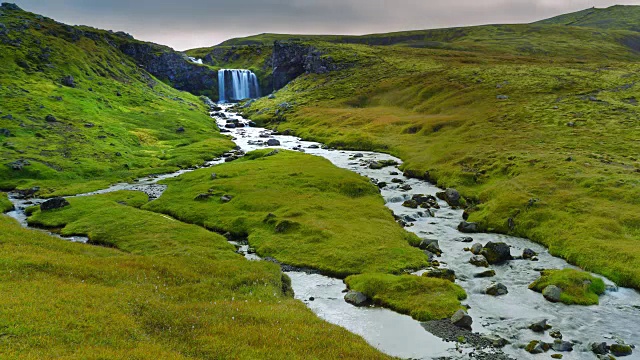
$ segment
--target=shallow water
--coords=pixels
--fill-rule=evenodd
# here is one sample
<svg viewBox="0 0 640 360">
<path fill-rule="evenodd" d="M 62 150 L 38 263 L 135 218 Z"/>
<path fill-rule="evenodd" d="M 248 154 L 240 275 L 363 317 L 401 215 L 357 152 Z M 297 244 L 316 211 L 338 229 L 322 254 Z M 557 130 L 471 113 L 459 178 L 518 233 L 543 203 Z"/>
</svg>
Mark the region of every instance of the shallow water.
<svg viewBox="0 0 640 360">
<path fill-rule="evenodd" d="M 633 289 L 617 288 L 609 281 L 604 279 L 612 288 L 600 298 L 600 305 L 587 307 L 548 303 L 540 294 L 529 290 L 527 286 L 539 276 L 537 269 L 560 269 L 573 267 L 561 259 L 551 256 L 545 248 L 528 240 L 504 235 L 480 233 L 471 235 L 475 243 L 504 242 L 510 245 L 512 255 L 520 255 L 526 247 L 538 252 L 539 261 L 513 260 L 504 265 L 490 267 L 496 271 L 496 277 L 488 279 L 476 279 L 472 275 L 483 270 L 468 263 L 471 254 L 462 250 L 473 243 L 460 243 L 454 239 L 470 235 L 458 232 L 457 226 L 462 219 L 462 210 L 451 209 L 445 202 L 439 201 L 440 208 L 432 217 L 422 210 L 402 207 L 402 202 L 415 194 L 433 195 L 441 189 L 421 180 L 405 178 L 395 166 L 373 171 L 367 167 L 368 162 L 374 160 L 400 160 L 389 155 L 379 153 L 322 149 L 319 143 L 302 141 L 294 136 L 271 135 L 269 130 L 258 128 L 244 127 L 229 130 L 236 143 L 245 152 L 266 147 L 260 144 L 271 138 L 279 139 L 281 146 L 273 147 L 301 151 L 326 158 L 337 166 L 390 185 L 381 190 L 387 206 L 398 216 L 408 215 L 417 220 L 407 230 L 415 233 L 422 238 L 437 239 L 444 253 L 439 261 L 456 272 L 456 282 L 467 291 L 468 298 L 464 303 L 470 306 L 469 314 L 474 318 L 474 331 L 503 337 L 511 342 L 503 351 L 517 359 L 547 358 L 555 352 L 538 355 L 528 354 L 518 346 L 533 340 L 553 341 L 548 333 L 542 336 L 527 329 L 531 323 L 547 318 L 554 329 L 562 332 L 564 339 L 575 343 L 573 352 L 563 354 L 565 359 L 596 359 L 588 348 L 589 343 L 605 341 L 610 344 L 617 340 L 640 345 L 640 294 Z M 445 342 L 424 330 L 418 321 L 386 309 L 350 306 L 343 299 L 345 287 L 343 281 L 319 275 L 300 272 L 289 272 L 297 299 L 302 301 L 320 317 L 361 336 L 373 346 L 390 355 L 404 358 L 423 359 L 445 356 L 456 358 L 469 358 L 467 349 L 462 354 L 455 350 L 455 345 Z M 132 184 L 117 184 L 107 189 L 75 196 L 86 196 L 122 190 L 136 190 L 146 192 L 151 200 L 160 196 L 167 186 L 156 184 L 160 180 L 179 176 L 195 169 L 186 169 L 174 173 L 140 179 Z M 42 203 L 41 199 L 22 200 L 10 193 L 10 198 L 17 209 L 8 214 L 27 226 L 24 208 Z M 498 297 L 484 295 L 484 289 L 493 282 L 499 282 L 507 286 L 509 294 Z M 236 244 L 249 260 L 260 260 L 255 254 L 248 254 L 249 245 Z M 246 120 L 232 113 L 225 112 L 228 119 Z M 398 187 L 405 184 L 410 184 L 413 190 L 405 191 Z M 624 359 L 640 359 L 639 351 Z M 224 161 L 217 159 L 204 166 L 214 166 Z M 218 117 L 217 122 L 222 129 L 227 121 Z M 87 238 L 75 237 L 68 240 L 86 242 Z M 391 184 L 394 178 L 403 179 L 402 184 Z M 401 175 L 390 175 L 394 171 Z"/>
</svg>

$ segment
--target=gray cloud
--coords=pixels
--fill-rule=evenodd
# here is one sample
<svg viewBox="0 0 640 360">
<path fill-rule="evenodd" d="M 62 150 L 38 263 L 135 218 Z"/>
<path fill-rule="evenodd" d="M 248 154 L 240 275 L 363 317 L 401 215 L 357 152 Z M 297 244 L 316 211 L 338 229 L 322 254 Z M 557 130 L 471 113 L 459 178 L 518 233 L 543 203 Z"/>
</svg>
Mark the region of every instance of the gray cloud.
<svg viewBox="0 0 640 360">
<path fill-rule="evenodd" d="M 594 6 L 606 7 L 620 2 L 605 0 L 317 0 L 234 0 L 230 1 L 212 0 L 99 0 L 13 0 L 26 10 L 45 15 L 65 23 L 88 25 L 100 28 L 125 31 L 140 39 L 168 45 L 179 50 L 213 45 L 230 38 L 268 32 L 306 34 L 360 34 L 418 29 L 498 23 L 511 23 L 530 22 Z M 623 2 L 627 4 L 640 4 L 639 0 Z"/>
</svg>

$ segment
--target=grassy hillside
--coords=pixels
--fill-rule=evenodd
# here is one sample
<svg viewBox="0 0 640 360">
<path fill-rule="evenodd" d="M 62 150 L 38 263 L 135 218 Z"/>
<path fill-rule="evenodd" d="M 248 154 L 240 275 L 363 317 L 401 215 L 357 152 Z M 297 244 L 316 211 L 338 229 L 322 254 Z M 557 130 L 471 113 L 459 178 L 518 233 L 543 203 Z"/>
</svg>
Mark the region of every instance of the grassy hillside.
<svg viewBox="0 0 640 360">
<path fill-rule="evenodd" d="M 232 143 L 220 135 L 201 100 L 187 93 L 177 91 L 152 77 L 129 58 L 120 52 L 115 44 L 122 41 L 134 41 L 125 35 L 92 29 L 71 27 L 41 16 L 3 6 L 0 10 L 0 57 L 0 99 L 0 188 L 7 189 L 40 186 L 42 194 L 74 193 L 103 187 L 109 183 L 200 164 L 231 147 Z"/>
<path fill-rule="evenodd" d="M 573 13 L 558 16 L 538 22 L 538 24 L 551 24 L 573 26 L 587 27 L 603 29 L 612 29 L 636 31 L 640 31 L 640 6 L 626 5 L 616 5 L 604 9 L 598 8 L 593 8 L 587 9 Z"/>
<path fill-rule="evenodd" d="M 194 225 L 187 225 L 164 216 L 137 209 L 148 200 L 143 193 L 121 192 L 99 196 L 70 199 L 71 205 L 65 209 L 35 214 L 34 222 L 64 227 L 63 232 L 89 235 L 94 243 L 102 243 L 105 247 L 66 242 L 37 231 L 26 230 L 9 218 L 0 217 L 0 290 L 5 295 L 0 300 L 0 355 L 3 359 L 46 358 L 87 359 L 107 358 L 170 359 L 258 358 L 264 359 L 355 358 L 387 359 L 357 336 L 341 328 L 321 321 L 303 303 L 292 298 L 290 289 L 278 266 L 272 263 L 247 261 L 222 237 Z"/>
<path fill-rule="evenodd" d="M 640 194 L 640 150 L 637 100 L 640 96 L 638 56 L 623 40 L 636 35 L 625 31 L 603 31 L 595 35 L 591 29 L 536 25 L 462 29 L 467 35 L 448 41 L 460 50 L 417 48 L 413 46 L 376 46 L 314 42 L 315 46 L 337 59 L 350 56 L 355 66 L 347 70 L 320 75 L 305 74 L 277 93 L 275 99 L 260 99 L 246 113 L 254 120 L 292 130 L 299 135 L 338 147 L 384 151 L 400 156 L 409 170 L 429 171 L 431 180 L 442 186 L 456 187 L 478 205 L 471 208 L 471 221 L 478 221 L 484 229 L 527 237 L 548 246 L 551 252 L 587 269 L 605 274 L 620 284 L 640 288 L 640 253 L 636 249 L 640 236 L 639 204 Z M 283 114 L 279 103 L 294 105 Z M 513 31 L 502 31 L 502 37 L 493 33 L 500 28 Z M 514 220 L 514 228 L 508 226 L 510 217 Z M 455 30 L 440 30 L 444 34 Z"/>
</svg>

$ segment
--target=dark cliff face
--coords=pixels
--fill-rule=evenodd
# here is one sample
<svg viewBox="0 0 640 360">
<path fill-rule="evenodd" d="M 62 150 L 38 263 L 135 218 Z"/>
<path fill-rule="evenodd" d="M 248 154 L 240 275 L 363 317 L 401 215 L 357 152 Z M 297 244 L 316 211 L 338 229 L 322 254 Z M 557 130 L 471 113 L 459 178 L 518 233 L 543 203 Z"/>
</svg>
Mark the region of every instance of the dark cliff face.
<svg viewBox="0 0 640 360">
<path fill-rule="evenodd" d="M 126 42 L 119 45 L 119 49 L 125 54 L 132 58 L 147 71 L 161 80 L 168 81 L 174 88 L 192 93 L 198 95 L 203 95 L 215 98 L 217 97 L 217 72 L 206 67 L 189 61 L 185 55 L 167 48 L 148 43 L 130 42 Z"/>
<path fill-rule="evenodd" d="M 310 45 L 297 42 L 282 42 L 276 41 L 274 44 L 272 60 L 273 72 L 273 82 L 274 90 L 280 89 L 299 76 L 303 74 L 321 74 L 345 68 L 345 64 L 338 64 L 329 56 L 325 56 L 321 51 Z"/>
</svg>

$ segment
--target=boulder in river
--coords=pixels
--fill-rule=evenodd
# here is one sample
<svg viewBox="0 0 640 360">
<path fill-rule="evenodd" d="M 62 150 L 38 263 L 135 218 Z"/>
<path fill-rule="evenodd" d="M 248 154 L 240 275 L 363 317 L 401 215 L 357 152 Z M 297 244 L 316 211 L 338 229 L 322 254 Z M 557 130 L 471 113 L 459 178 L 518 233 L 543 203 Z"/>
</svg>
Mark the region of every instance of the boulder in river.
<svg viewBox="0 0 640 360">
<path fill-rule="evenodd" d="M 475 255 L 471 257 L 472 258 L 468 261 L 472 264 L 479 267 L 489 267 L 489 264 L 486 258 L 482 255 Z"/>
<path fill-rule="evenodd" d="M 467 233 L 475 233 L 479 232 L 477 223 L 473 223 L 465 221 L 463 221 L 458 225 L 458 229 L 460 232 Z"/>
<path fill-rule="evenodd" d="M 573 345 L 571 342 L 560 340 L 562 339 L 556 339 L 552 344 L 551 346 L 554 351 L 561 352 L 569 352 L 573 351 Z"/>
<path fill-rule="evenodd" d="M 494 283 L 491 285 L 485 290 L 486 294 L 493 296 L 500 296 L 505 295 L 509 292 L 508 291 L 507 287 L 501 283 Z"/>
<path fill-rule="evenodd" d="M 430 239 L 423 239 L 419 245 L 419 248 L 423 250 L 427 250 L 439 256 L 442 254 L 442 250 L 440 249 L 438 240 Z"/>
<path fill-rule="evenodd" d="M 523 259 L 532 259 L 538 255 L 535 251 L 532 250 L 527 248 L 527 249 L 524 250 L 522 256 Z"/>
<path fill-rule="evenodd" d="M 63 207 L 70 206 L 69 202 L 65 199 L 61 197 L 57 197 L 50 199 L 41 204 L 40 207 L 41 211 L 46 211 L 63 208 Z"/>
<path fill-rule="evenodd" d="M 475 255 L 480 255 L 481 252 L 483 248 L 483 245 L 479 243 L 476 243 L 472 245 L 470 249 L 471 253 L 472 253 Z"/>
<path fill-rule="evenodd" d="M 450 319 L 452 324 L 458 327 L 465 329 L 470 330 L 473 322 L 472 318 L 466 312 L 462 310 L 458 310 Z"/>
<path fill-rule="evenodd" d="M 552 328 L 551 326 L 547 324 L 548 319 L 544 319 L 544 320 L 539 321 L 530 325 L 529 328 L 530 329 L 535 332 L 539 333 L 543 333 L 547 330 Z"/>
<path fill-rule="evenodd" d="M 450 269 L 435 269 L 425 273 L 423 276 L 433 278 L 438 278 L 448 280 L 452 282 L 455 282 L 456 277 L 454 271 Z"/>
<path fill-rule="evenodd" d="M 267 146 L 280 146 L 281 144 L 279 140 L 275 139 L 270 139 L 266 142 Z"/>
<path fill-rule="evenodd" d="M 455 238 L 454 241 L 465 243 L 470 243 L 474 241 L 474 239 L 470 237 L 458 237 L 460 238 Z"/>
<path fill-rule="evenodd" d="M 474 278 L 487 278 L 496 276 L 496 274 L 495 270 L 494 270 L 490 269 L 492 270 L 487 270 L 476 274 L 475 273 Z"/>
<path fill-rule="evenodd" d="M 510 253 L 510 247 L 506 243 L 500 242 L 501 243 L 488 242 L 483 248 L 480 254 L 484 256 L 490 264 L 500 264 L 513 259 Z"/>
<path fill-rule="evenodd" d="M 353 291 L 349 291 L 344 297 L 345 301 L 355 306 L 364 306 L 367 304 L 368 300 L 367 296 L 360 292 Z"/>
<path fill-rule="evenodd" d="M 628 356 L 632 354 L 632 348 L 630 345 L 622 344 L 612 344 L 609 348 L 610 352 L 615 356 L 620 357 Z"/>
<path fill-rule="evenodd" d="M 525 348 L 526 351 L 532 354 L 540 354 L 545 352 L 549 350 L 550 346 L 547 344 L 541 341 L 534 340 L 529 343 Z"/>
<path fill-rule="evenodd" d="M 606 355 L 609 351 L 609 347 L 606 342 L 602 342 L 600 343 L 591 343 L 590 346 L 592 352 L 597 355 Z"/>
<path fill-rule="evenodd" d="M 543 289 L 542 293 L 545 299 L 551 302 L 559 302 L 562 292 L 562 290 L 558 287 L 554 285 L 549 285 Z"/>
</svg>

